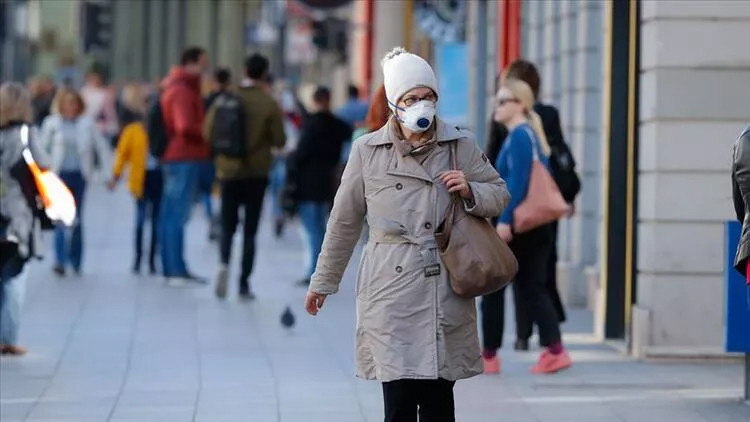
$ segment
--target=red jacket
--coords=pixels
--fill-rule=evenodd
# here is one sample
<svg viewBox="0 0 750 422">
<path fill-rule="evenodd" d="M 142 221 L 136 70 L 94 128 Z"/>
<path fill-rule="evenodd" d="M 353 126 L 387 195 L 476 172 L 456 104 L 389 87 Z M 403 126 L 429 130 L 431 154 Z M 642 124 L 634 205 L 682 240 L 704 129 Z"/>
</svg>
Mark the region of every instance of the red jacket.
<svg viewBox="0 0 750 422">
<path fill-rule="evenodd" d="M 179 67 L 173 69 L 164 81 L 164 89 L 161 99 L 161 105 L 165 126 L 169 139 L 169 143 L 163 157 L 164 162 L 210 160 L 210 148 L 203 135 L 204 108 L 200 90 L 200 77 L 186 72 Z"/>
</svg>

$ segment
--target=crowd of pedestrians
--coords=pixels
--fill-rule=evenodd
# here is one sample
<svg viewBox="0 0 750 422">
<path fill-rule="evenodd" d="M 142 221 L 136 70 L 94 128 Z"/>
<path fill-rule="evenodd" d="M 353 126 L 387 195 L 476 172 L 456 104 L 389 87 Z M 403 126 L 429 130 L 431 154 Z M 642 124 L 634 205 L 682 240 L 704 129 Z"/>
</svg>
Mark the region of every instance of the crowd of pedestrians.
<svg viewBox="0 0 750 422">
<path fill-rule="evenodd" d="M 504 288 L 481 297 L 479 328 L 473 299 L 454 294 L 434 236 L 443 225 L 448 207 L 457 200 L 466 214 L 493 221 L 498 236 L 508 243 L 519 265 L 513 285 L 517 324 L 515 349 L 526 352 L 534 325 L 544 350 L 531 372 L 552 374 L 573 364 L 563 344 L 560 325 L 566 319 L 555 280 L 557 216 L 547 218 L 532 227 L 519 227 L 516 217 L 533 192 L 532 181 L 538 168 L 550 173 L 562 198 L 572 205 L 580 188 L 574 161 L 564 141 L 557 109 L 538 101 L 540 78 L 533 64 L 519 59 L 500 75 L 487 149 L 480 151 L 471 132 L 449 125 L 436 115 L 440 98 L 436 76 L 426 60 L 397 47 L 382 62 L 384 82 L 366 103 L 357 87 L 348 87 L 345 105 L 333 110 L 331 89 L 320 85 L 314 90 L 311 110 L 307 110 L 284 82 L 274 84 L 269 59 L 255 53 L 245 60 L 239 84 L 225 68 L 216 69 L 208 94 L 202 88 L 211 66 L 205 49 L 188 48 L 158 86 L 132 82 L 116 90 L 106 86 L 101 72 L 92 70 L 81 90 L 55 86 L 47 77 L 34 78 L 27 88 L 13 82 L 0 87 L 2 188 L 0 335 L 1 352 L 21 355 L 25 350 L 16 343 L 26 261 L 44 251 L 36 238 L 38 230 L 54 227 L 54 273 L 61 277 L 84 272 L 83 218 L 87 186 L 101 181 L 114 190 L 125 174 L 135 207 L 132 271 L 163 275 L 167 286 L 213 284 L 216 297 L 224 300 L 234 282 L 240 299 L 255 299 L 251 279 L 258 247 L 256 239 L 265 198 L 269 195 L 277 237 L 291 217 L 299 218 L 306 250 L 297 284 L 308 289 L 304 307 L 315 316 L 329 295 L 335 294 L 355 246 L 364 237 L 364 252 L 357 280 L 357 372 L 360 377 L 382 381 L 386 420 L 442 420 L 453 413 L 453 385 L 462 378 L 502 372 L 497 350 L 503 345 Z M 34 194 L 15 171 L 27 148 L 41 167 L 57 175 L 71 191 L 78 213 L 72 224 L 46 224 Z M 209 241 L 216 240 L 219 258 L 214 280 L 193 273 L 185 257 L 185 228 L 195 204 L 202 203 L 210 223 Z M 230 269 L 233 240 L 241 226 L 240 268 Z M 220 212 L 214 212 L 214 192 L 219 191 Z"/>
</svg>

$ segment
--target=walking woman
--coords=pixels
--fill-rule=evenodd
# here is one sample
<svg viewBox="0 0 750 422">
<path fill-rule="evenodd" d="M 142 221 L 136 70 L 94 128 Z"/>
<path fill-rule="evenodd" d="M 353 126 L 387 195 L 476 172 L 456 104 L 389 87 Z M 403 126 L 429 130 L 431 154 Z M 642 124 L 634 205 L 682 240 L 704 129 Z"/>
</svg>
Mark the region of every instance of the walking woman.
<svg viewBox="0 0 750 422">
<path fill-rule="evenodd" d="M 79 93 L 69 88 L 62 88 L 58 92 L 53 103 L 52 114 L 45 119 L 41 131 L 41 140 L 43 148 L 50 156 L 51 164 L 50 169 L 59 176 L 71 191 L 76 202 L 77 216 L 70 235 L 66 226 L 60 225 L 55 229 L 55 241 L 56 263 L 53 269 L 58 276 L 65 276 L 66 267 L 69 263 L 76 275 L 81 273 L 83 250 L 83 237 L 82 228 L 84 195 L 87 183 L 97 179 L 97 161 L 100 168 L 104 168 L 109 156 L 106 139 L 100 134 L 92 120 L 84 114 L 84 101 Z"/>
<path fill-rule="evenodd" d="M 382 382 L 386 421 L 426 421 L 455 421 L 453 393 L 454 381 L 481 374 L 482 366 L 476 324 L 475 300 L 457 297 L 450 288 L 448 274 L 436 251 L 434 232 L 443 219 L 454 194 L 461 196 L 467 213 L 487 218 L 500 214 L 509 198 L 505 184 L 478 148 L 472 136 L 435 118 L 438 89 L 433 70 L 425 60 L 396 47 L 382 62 L 387 100 L 394 115 L 385 126 L 355 141 L 330 217 L 323 247 L 305 302 L 307 312 L 316 316 L 329 295 L 337 292 L 365 219 L 369 225 L 369 239 L 364 249 L 356 283 L 357 327 L 356 332 L 356 364 L 358 377 Z M 449 170 L 454 148 L 460 170 Z"/>
<path fill-rule="evenodd" d="M 129 188 L 136 202 L 135 252 L 132 270 L 135 274 L 140 273 L 143 251 L 143 234 L 145 223 L 148 217 L 151 226 L 150 245 L 148 258 L 149 272 L 153 276 L 156 272 L 156 259 L 158 239 L 158 220 L 160 204 L 162 193 L 162 173 L 159 167 L 158 159 L 150 154 L 148 138 L 143 121 L 147 103 L 147 97 L 144 86 L 137 84 L 131 84 L 124 87 L 122 94 L 123 102 L 129 122 L 123 122 L 124 127 L 119 139 L 115 155 L 112 178 L 108 184 L 109 189 L 113 189 L 119 180 L 125 167 L 130 164 L 129 177 Z"/>
<path fill-rule="evenodd" d="M 30 94 L 21 84 L 6 81 L 0 87 L 0 354 L 18 356 L 25 354 L 27 350 L 18 344 L 18 335 L 22 305 L 26 281 L 25 265 L 31 258 L 40 256 L 37 249 L 40 224 L 34 208 L 37 199 L 34 194 L 33 181 L 32 177 L 24 177 L 22 169 L 26 166 L 23 159 L 24 143 L 21 133 L 25 125 L 31 125 L 33 121 Z M 29 147 L 34 158 L 40 165 L 44 164 L 45 158 L 36 147 L 35 138 L 29 139 Z"/>
<path fill-rule="evenodd" d="M 528 84 L 518 79 L 507 79 L 497 93 L 495 119 L 507 127 L 509 134 L 500 151 L 496 166 L 500 174 L 507 182 L 512 200 L 501 215 L 497 224 L 497 232 L 508 243 L 519 263 L 519 270 L 513 284 L 532 321 L 539 327 L 541 345 L 546 348 L 536 365 L 531 368 L 532 373 L 553 373 L 570 366 L 572 361 L 562 345 L 558 316 L 546 287 L 547 279 L 547 262 L 552 246 L 553 238 L 550 225 L 546 224 L 521 234 L 514 233 L 512 229 L 514 210 L 526 199 L 533 161 L 538 159 L 548 168 L 550 149 L 538 115 L 533 111 L 534 95 Z M 484 297 L 482 302 L 483 322 L 483 357 L 486 372 L 499 372 L 497 350 L 501 345 L 501 320 L 498 310 L 504 294 L 500 291 Z"/>
</svg>

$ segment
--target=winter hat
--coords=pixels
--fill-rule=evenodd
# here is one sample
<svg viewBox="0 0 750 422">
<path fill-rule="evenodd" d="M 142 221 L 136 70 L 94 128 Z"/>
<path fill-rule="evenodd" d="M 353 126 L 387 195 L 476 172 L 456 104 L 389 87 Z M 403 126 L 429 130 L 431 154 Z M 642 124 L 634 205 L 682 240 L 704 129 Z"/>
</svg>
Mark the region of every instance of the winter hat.
<svg viewBox="0 0 750 422">
<path fill-rule="evenodd" d="M 426 87 L 431 89 L 438 95 L 437 83 L 435 75 L 433 70 L 429 63 L 419 56 L 408 52 L 402 47 L 396 47 L 388 53 L 387 53 L 381 62 L 384 78 L 384 84 L 387 98 L 391 107 L 394 107 L 404 94 L 417 87 Z"/>
</svg>

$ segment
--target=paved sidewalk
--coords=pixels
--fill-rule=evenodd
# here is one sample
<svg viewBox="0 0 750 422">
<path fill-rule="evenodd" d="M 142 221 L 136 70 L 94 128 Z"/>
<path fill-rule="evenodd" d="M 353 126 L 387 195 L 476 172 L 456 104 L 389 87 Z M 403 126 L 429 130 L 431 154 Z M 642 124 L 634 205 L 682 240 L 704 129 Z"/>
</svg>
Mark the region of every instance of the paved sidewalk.
<svg viewBox="0 0 750 422">
<path fill-rule="evenodd" d="M 272 238 L 270 220 L 265 218 L 259 238 L 258 266 L 253 281 L 258 300 L 242 304 L 232 295 L 225 303 L 216 300 L 210 287 L 180 289 L 164 287 L 160 279 L 130 275 L 133 203 L 123 192 L 112 195 L 94 188 L 88 196 L 84 276 L 58 279 L 51 274 L 49 259 L 31 269 L 20 339 L 32 352 L 24 358 L 3 358 L 0 364 L 0 420 L 4 422 L 29 421 L 67 422 L 308 421 L 345 422 L 382 420 L 381 388 L 378 383 L 354 379 L 354 328 L 353 269 L 351 265 L 340 294 L 331 297 L 317 319 L 302 315 L 303 290 L 293 286 L 304 270 L 297 227 L 290 227 L 282 240 Z M 527 371 L 537 354 L 502 349 L 503 373 L 499 376 L 481 376 L 456 384 L 457 420 L 461 422 L 518 421 L 713 421 L 750 422 L 750 407 L 741 403 L 741 368 L 739 362 L 635 362 L 590 339 L 590 320 L 583 311 L 573 310 L 564 330 L 575 366 L 556 376 L 532 376 Z M 207 227 L 201 211 L 196 213 L 188 230 L 188 254 L 195 273 L 213 276 L 217 259 L 216 246 L 207 242 Z M 297 325 L 291 330 L 282 329 L 278 317 L 288 304 L 297 315 Z"/>
</svg>

